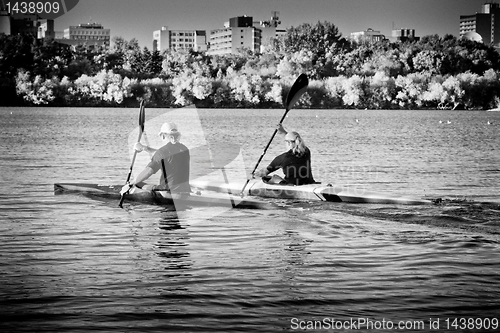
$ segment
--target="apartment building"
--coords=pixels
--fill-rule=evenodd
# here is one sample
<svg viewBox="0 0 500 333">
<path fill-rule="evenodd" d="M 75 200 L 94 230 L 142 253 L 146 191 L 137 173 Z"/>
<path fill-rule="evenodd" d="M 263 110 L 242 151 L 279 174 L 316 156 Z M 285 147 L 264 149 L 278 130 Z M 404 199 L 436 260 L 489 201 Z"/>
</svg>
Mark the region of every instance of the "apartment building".
<svg viewBox="0 0 500 333">
<path fill-rule="evenodd" d="M 169 49 L 177 50 L 182 49 L 192 49 L 196 51 L 206 51 L 207 49 L 206 31 L 202 30 L 170 30 L 167 26 L 163 26 L 161 29 L 153 32 L 153 50 L 163 51 Z"/>
<path fill-rule="evenodd" d="M 228 27 L 228 28 L 212 30 L 210 33 L 210 47 L 207 52 L 208 54 L 212 55 L 219 54 L 217 55 L 225 54 L 238 53 L 240 49 L 244 48 L 256 52 L 260 51 L 261 40 L 262 36 L 260 30 L 254 27 Z"/>
<path fill-rule="evenodd" d="M 238 53 L 243 49 L 249 50 L 257 53 L 262 51 L 267 46 L 272 39 L 286 32 L 277 28 L 281 21 L 279 21 L 279 12 L 273 11 L 270 21 L 253 21 L 253 17 L 249 16 L 244 16 L 234 17 L 224 24 L 224 28 L 212 30 L 210 31 L 209 46 L 207 54 L 212 55 L 233 54 Z"/>
<path fill-rule="evenodd" d="M 461 15 L 460 20 L 459 33 L 461 38 L 472 32 L 479 34 L 485 44 L 490 44 L 495 45 L 500 43 L 500 5 L 497 3 L 489 2 L 481 6 L 481 11 L 471 15 Z"/>
</svg>

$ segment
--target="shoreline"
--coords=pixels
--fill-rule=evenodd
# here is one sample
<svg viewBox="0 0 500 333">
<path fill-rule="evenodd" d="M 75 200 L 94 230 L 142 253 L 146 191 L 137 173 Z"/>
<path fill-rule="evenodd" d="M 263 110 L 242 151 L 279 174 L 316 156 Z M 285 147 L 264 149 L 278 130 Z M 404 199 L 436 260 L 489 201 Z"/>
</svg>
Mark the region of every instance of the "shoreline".
<svg viewBox="0 0 500 333">
<path fill-rule="evenodd" d="M 453 109 L 427 108 L 376 108 L 378 109 L 347 107 L 326 107 L 314 106 L 306 107 L 298 105 L 294 107 L 294 109 L 303 110 L 339 110 L 362 111 L 403 111 L 447 111 L 454 112 L 458 111 L 471 112 L 496 112 L 500 111 L 500 108 L 488 109 Z M 131 104 L 125 105 L 74 105 L 76 106 L 65 105 L 0 105 L 0 110 L 4 109 L 21 108 L 41 109 L 52 108 L 76 108 L 83 109 L 88 108 L 111 109 L 135 109 L 140 107 L 138 102 L 136 106 Z M 223 110 L 227 109 L 250 110 L 279 110 L 285 108 L 279 105 L 270 107 L 260 106 L 250 107 L 252 106 L 222 106 L 218 107 L 214 106 L 199 105 L 193 104 L 181 106 L 163 106 L 153 105 L 149 106 L 145 103 L 145 107 L 149 109 L 176 109 L 189 108 Z"/>
</svg>

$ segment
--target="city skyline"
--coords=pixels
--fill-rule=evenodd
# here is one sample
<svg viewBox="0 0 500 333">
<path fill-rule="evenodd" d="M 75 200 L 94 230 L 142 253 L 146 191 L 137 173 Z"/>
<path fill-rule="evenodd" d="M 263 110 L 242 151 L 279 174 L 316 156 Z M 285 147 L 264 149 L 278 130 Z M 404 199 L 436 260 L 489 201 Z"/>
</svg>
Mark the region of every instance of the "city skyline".
<svg viewBox="0 0 500 333">
<path fill-rule="evenodd" d="M 344 37 L 349 37 L 351 32 L 361 31 L 371 28 L 389 37 L 393 29 L 408 28 L 415 29 L 417 36 L 421 37 L 426 35 L 435 34 L 442 36 L 446 34 L 459 35 L 460 15 L 470 15 L 479 12 L 486 0 L 314 0 L 204 0 L 158 0 L 136 1 L 112 0 L 81 0 L 70 12 L 55 20 L 55 30 L 61 31 L 70 26 L 91 22 L 101 23 L 105 28 L 111 29 L 111 37 L 120 36 L 127 40 L 137 39 L 141 48 L 145 47 L 152 48 L 153 31 L 167 25 L 172 30 L 196 29 L 208 31 L 219 28 L 231 17 L 247 15 L 253 17 L 254 21 L 269 20 L 272 11 L 278 11 L 281 23 L 280 28 L 284 29 L 304 23 L 314 24 L 319 21 L 327 21 L 336 25 Z"/>
</svg>

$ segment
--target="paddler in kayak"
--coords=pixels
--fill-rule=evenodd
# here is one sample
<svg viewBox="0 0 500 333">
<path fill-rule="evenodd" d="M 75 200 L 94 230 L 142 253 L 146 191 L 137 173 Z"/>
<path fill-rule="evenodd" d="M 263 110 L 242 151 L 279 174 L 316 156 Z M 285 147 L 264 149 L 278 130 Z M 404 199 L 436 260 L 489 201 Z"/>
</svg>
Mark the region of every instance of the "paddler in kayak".
<svg viewBox="0 0 500 333">
<path fill-rule="evenodd" d="M 262 178 L 264 182 L 279 184 L 298 185 L 302 185 L 316 183 L 312 175 L 311 160 L 311 154 L 309 149 L 305 144 L 299 133 L 293 131 L 287 132 L 280 123 L 278 125 L 277 129 L 279 134 L 284 135 L 285 144 L 288 150 L 284 153 L 278 156 L 266 167 L 254 173 L 254 176 Z M 284 179 L 278 175 L 268 176 L 269 174 L 278 170 L 282 169 L 285 177 Z"/>
<path fill-rule="evenodd" d="M 148 190 L 166 190 L 175 193 L 190 193 L 191 189 L 189 184 L 190 162 L 190 153 L 188 148 L 180 142 L 181 135 L 176 124 L 172 122 L 168 122 L 163 124 L 158 134 L 166 144 L 158 149 L 143 145 L 139 142 L 135 144 L 134 149 L 139 152 L 145 151 L 154 154 L 149 164 L 145 168 L 137 177 L 134 183 L 127 184 L 121 189 L 121 194 L 126 193 L 134 186 L 145 181 L 160 170 L 163 170 L 163 164 L 165 168 L 166 180 L 162 171 L 160 185 L 145 185 L 141 188 Z"/>
</svg>

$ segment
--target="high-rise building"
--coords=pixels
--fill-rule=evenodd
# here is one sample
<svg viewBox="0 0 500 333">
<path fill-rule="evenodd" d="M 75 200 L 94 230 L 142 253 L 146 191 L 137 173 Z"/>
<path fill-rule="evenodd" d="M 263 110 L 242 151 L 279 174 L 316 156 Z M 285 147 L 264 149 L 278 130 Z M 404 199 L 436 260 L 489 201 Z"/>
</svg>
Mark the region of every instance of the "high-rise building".
<svg viewBox="0 0 500 333">
<path fill-rule="evenodd" d="M 484 43 L 494 45 L 500 43 L 500 5 L 497 3 L 490 2 L 484 4 L 481 8 L 481 12 L 471 15 L 460 15 L 460 37 L 462 37 L 469 32 L 474 32 L 480 35 Z"/>
<path fill-rule="evenodd" d="M 206 51 L 207 49 L 206 31 L 202 30 L 169 30 L 168 26 L 164 26 L 159 30 L 153 31 L 153 50 L 163 51 L 169 49 L 175 50 L 184 49 L 192 49 L 196 51 Z"/>
<path fill-rule="evenodd" d="M 279 21 L 279 12 L 273 10 L 271 20 L 254 22 L 253 17 L 245 16 L 234 17 L 224 24 L 224 28 L 214 30 L 210 31 L 209 47 L 207 54 L 213 55 L 228 54 L 234 54 L 240 52 L 241 49 L 246 49 L 257 53 L 262 52 L 264 47 L 269 44 L 270 40 L 286 32 L 277 28 L 281 21 Z"/>
<path fill-rule="evenodd" d="M 240 49 L 245 48 L 255 52 L 259 52 L 261 43 L 261 31 L 253 26 L 232 26 L 221 29 L 217 29 L 210 32 L 210 47 L 207 53 L 212 55 L 219 54 L 225 54 L 238 53 Z"/>
</svg>

